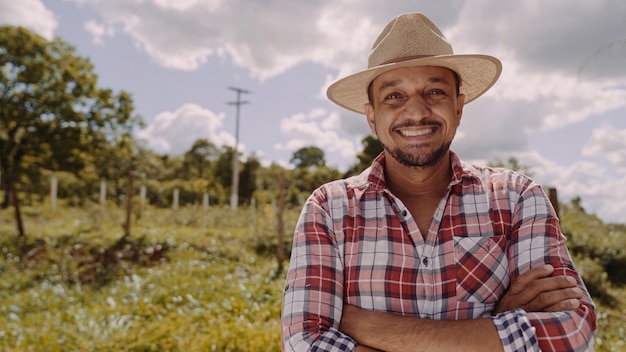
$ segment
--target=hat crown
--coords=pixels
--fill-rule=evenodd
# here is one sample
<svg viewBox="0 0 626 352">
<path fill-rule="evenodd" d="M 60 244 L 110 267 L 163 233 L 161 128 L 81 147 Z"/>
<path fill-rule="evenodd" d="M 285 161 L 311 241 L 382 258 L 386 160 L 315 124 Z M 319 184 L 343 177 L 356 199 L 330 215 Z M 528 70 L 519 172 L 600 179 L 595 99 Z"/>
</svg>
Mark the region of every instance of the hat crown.
<svg viewBox="0 0 626 352">
<path fill-rule="evenodd" d="M 374 67 L 389 63 L 424 57 L 446 55 L 452 55 L 453 51 L 452 47 L 438 27 L 427 17 L 420 13 L 402 14 L 390 22 L 386 26 L 373 44 L 368 61 L 368 68 Z"/>
<path fill-rule="evenodd" d="M 425 66 L 434 66 L 447 68 L 457 73 L 460 79 L 460 93 L 465 96 L 464 103 L 468 103 L 485 93 L 496 81 L 500 75 L 502 68 L 501 62 L 493 56 L 477 54 L 466 54 L 462 55 L 454 54 L 452 47 L 440 30 L 429 18 L 419 12 L 400 15 L 387 24 L 372 46 L 368 62 L 368 68 L 338 80 L 329 86 L 327 90 L 327 95 L 330 100 L 341 106 L 358 113 L 364 114 L 369 94 L 368 87 L 375 78 L 384 73 L 399 68 Z"/>
</svg>

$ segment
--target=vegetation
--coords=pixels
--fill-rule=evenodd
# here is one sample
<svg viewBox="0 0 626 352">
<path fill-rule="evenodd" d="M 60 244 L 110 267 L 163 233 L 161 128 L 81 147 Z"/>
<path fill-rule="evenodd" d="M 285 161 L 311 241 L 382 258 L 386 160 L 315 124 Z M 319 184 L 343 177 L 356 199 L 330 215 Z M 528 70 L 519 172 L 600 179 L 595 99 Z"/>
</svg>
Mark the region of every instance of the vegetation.
<svg viewBox="0 0 626 352">
<path fill-rule="evenodd" d="M 269 204 L 258 209 L 243 207 L 235 211 L 217 206 L 205 210 L 200 206 L 188 206 L 175 210 L 150 207 L 135 213 L 131 238 L 122 236 L 123 211 L 115 206 L 102 207 L 93 204 L 80 207 L 63 206 L 53 213 L 48 206 L 26 207 L 24 211 L 32 239 L 22 247 L 14 240 L 17 234 L 9 219 L 8 209 L 0 210 L 0 252 L 0 350 L 12 351 L 277 351 L 280 347 L 280 313 L 284 274 L 276 260 L 277 211 Z M 597 343 L 597 351 L 623 351 L 626 347 L 623 337 L 626 327 L 626 291 L 623 270 L 626 226 L 605 224 L 579 207 L 575 201 L 561 206 L 563 227 L 576 261 L 597 305 L 599 329 Z M 287 207 L 284 215 L 285 227 L 289 233 L 297 220 L 299 207 Z M 287 234 L 284 246 L 289 250 L 291 237 Z"/>
<path fill-rule="evenodd" d="M 36 34 L 21 27 L 0 26 L 0 168 L 7 187 L 5 207 L 10 203 L 15 206 L 17 224 L 20 235 L 24 236 L 21 222 L 17 188 L 19 184 L 40 184 L 43 168 L 77 173 L 91 166 L 95 166 L 94 159 L 98 148 L 111 149 L 121 144 L 130 136 L 133 127 L 142 121 L 133 114 L 133 101 L 126 91 L 115 95 L 111 90 L 97 88 L 97 78 L 89 61 L 76 55 L 74 48 L 59 39 L 48 41 Z"/>
<path fill-rule="evenodd" d="M 275 260 L 276 236 L 276 214 L 269 205 L 257 210 L 242 208 L 236 211 L 214 207 L 205 212 L 199 207 L 186 207 L 178 211 L 148 208 L 133 227 L 133 236 L 124 240 L 121 227 L 123 213 L 115 207 L 103 208 L 98 207 L 64 208 L 54 213 L 41 208 L 25 207 L 25 220 L 31 225 L 32 241 L 24 248 L 16 248 L 16 231 L 4 219 L 0 225 L 1 238 L 0 275 L 0 351 L 276 351 L 280 349 L 280 331 L 279 322 L 284 274 L 277 271 L 278 266 Z M 294 228 L 299 210 L 292 208 L 285 212 L 286 227 Z M 7 210 L 2 210 L 0 218 L 8 219 Z"/>
</svg>

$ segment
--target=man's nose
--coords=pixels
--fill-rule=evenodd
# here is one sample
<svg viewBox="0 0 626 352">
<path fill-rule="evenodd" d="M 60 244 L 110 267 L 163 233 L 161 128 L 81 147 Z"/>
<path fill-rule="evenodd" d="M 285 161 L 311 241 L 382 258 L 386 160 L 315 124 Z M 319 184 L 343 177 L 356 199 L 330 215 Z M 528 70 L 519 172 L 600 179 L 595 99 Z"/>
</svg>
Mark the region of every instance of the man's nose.
<svg viewBox="0 0 626 352">
<path fill-rule="evenodd" d="M 404 113 L 405 113 L 407 118 L 415 119 L 420 120 L 431 115 L 431 110 L 427 103 L 427 102 L 421 94 L 414 94 L 409 96 L 405 105 Z"/>
</svg>

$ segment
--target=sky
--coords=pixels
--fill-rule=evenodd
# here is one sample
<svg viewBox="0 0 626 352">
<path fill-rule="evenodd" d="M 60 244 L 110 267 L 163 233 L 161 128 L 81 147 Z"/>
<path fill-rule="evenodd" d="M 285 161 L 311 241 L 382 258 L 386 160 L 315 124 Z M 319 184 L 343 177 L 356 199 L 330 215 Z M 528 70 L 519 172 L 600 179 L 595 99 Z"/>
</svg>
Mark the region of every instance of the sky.
<svg viewBox="0 0 626 352">
<path fill-rule="evenodd" d="M 345 0 L 0 0 L 0 24 L 25 26 L 49 39 L 58 36 L 76 48 L 77 54 L 90 59 L 99 77 L 99 86 L 132 94 L 136 111 L 147 124 L 135 134 L 156 152 L 177 155 L 189 150 L 196 139 L 205 138 L 219 146 L 235 146 L 237 93 L 232 88 L 247 90 L 241 97 L 238 143 L 244 156 L 256 155 L 266 165 L 275 162 L 288 167 L 293 152 L 302 147 L 316 146 L 325 151 L 327 164 L 344 171 L 356 161 L 356 154 L 362 150 L 361 140 L 370 133 L 364 116 L 339 108 L 326 98 L 326 88 L 335 80 L 365 68 L 371 45 L 385 25 L 400 13 L 423 12 L 437 24 L 458 54 L 487 54 L 500 58 L 504 70 L 498 82 L 485 95 L 466 105 L 462 122 L 451 148 L 464 160 L 481 164 L 497 158 L 505 160 L 512 156 L 531 168 L 533 178 L 546 187 L 556 187 L 562 202 L 580 196 L 584 208 L 606 221 L 626 223 L 626 20 L 626 0 L 535 0 L 517 1 L 483 0 L 395 1 Z"/>
</svg>

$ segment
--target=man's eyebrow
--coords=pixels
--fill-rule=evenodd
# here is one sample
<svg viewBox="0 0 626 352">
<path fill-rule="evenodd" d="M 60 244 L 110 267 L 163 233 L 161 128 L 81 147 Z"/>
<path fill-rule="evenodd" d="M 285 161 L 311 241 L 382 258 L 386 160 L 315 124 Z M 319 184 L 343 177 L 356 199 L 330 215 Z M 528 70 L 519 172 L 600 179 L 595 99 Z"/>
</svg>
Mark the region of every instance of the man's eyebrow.
<svg viewBox="0 0 626 352">
<path fill-rule="evenodd" d="M 391 88 L 396 86 L 400 84 L 403 81 L 400 79 L 395 79 L 397 80 L 393 80 L 382 83 L 380 87 L 379 86 L 379 91 L 381 91 L 386 88 Z"/>
<path fill-rule="evenodd" d="M 440 83 L 448 85 L 451 85 L 450 81 L 448 79 L 441 77 L 431 77 L 427 80 L 431 83 Z"/>
</svg>

